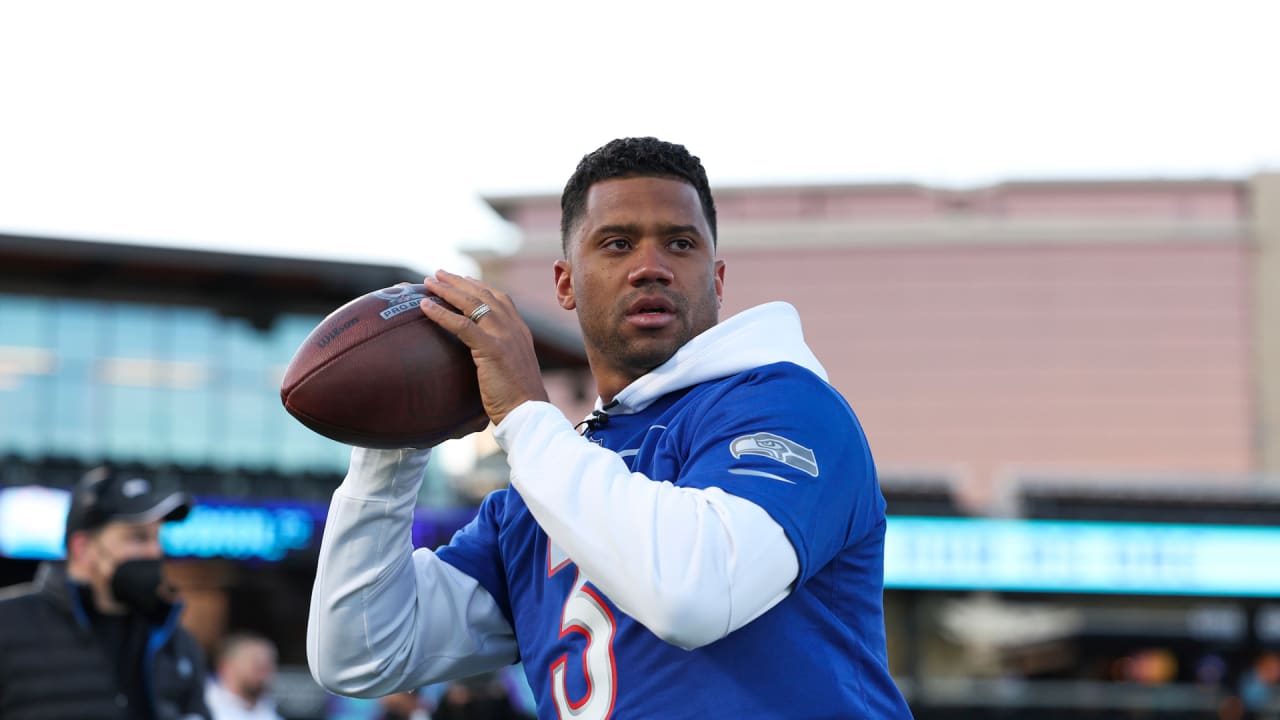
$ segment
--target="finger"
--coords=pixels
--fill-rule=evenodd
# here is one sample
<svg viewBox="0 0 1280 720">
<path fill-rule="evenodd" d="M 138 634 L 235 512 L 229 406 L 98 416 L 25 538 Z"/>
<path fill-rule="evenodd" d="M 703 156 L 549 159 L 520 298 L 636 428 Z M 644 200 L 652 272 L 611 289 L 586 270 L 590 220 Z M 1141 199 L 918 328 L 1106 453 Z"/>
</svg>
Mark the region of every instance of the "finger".
<svg viewBox="0 0 1280 720">
<path fill-rule="evenodd" d="M 443 276 L 442 282 L 467 294 L 468 298 L 475 303 L 471 307 L 477 307 L 482 303 L 488 304 L 492 310 L 504 309 L 509 316 L 520 316 L 514 302 L 508 294 L 497 289 L 480 280 L 466 276 L 457 275 L 441 270 L 437 274 Z"/>
<path fill-rule="evenodd" d="M 478 279 L 449 272 L 445 270 L 437 270 L 436 279 L 440 282 L 480 297 L 492 296 L 493 292 L 489 285 Z"/>
<path fill-rule="evenodd" d="M 494 309 L 503 308 L 509 310 L 514 310 L 514 304 L 509 295 L 476 278 L 457 275 L 442 270 L 437 273 L 443 283 L 465 293 L 478 304 L 482 302 L 488 304 Z"/>
<path fill-rule="evenodd" d="M 452 310 L 432 298 L 426 298 L 419 302 L 420 309 L 431 320 L 456 336 L 470 347 L 478 340 L 475 333 L 480 332 L 476 323 L 472 322 L 468 317 Z"/>
<path fill-rule="evenodd" d="M 486 301 L 483 297 L 449 278 L 444 280 L 435 280 L 429 277 L 423 281 L 428 290 L 459 310 L 465 317 Z"/>
</svg>

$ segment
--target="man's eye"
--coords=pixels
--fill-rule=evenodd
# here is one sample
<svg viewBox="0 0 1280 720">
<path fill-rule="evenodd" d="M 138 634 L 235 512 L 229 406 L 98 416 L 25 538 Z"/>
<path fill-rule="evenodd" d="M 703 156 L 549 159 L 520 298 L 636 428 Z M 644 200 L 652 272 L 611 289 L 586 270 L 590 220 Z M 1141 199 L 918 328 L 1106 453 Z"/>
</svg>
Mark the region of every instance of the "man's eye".
<svg viewBox="0 0 1280 720">
<path fill-rule="evenodd" d="M 671 241 L 670 245 L 679 250 L 688 250 L 693 248 L 694 246 L 693 242 L 687 238 L 677 238 Z"/>
<path fill-rule="evenodd" d="M 620 250 L 629 247 L 629 241 L 625 238 L 618 237 L 620 238 L 611 238 L 604 243 L 604 246 L 609 249 L 616 249 Z"/>
</svg>

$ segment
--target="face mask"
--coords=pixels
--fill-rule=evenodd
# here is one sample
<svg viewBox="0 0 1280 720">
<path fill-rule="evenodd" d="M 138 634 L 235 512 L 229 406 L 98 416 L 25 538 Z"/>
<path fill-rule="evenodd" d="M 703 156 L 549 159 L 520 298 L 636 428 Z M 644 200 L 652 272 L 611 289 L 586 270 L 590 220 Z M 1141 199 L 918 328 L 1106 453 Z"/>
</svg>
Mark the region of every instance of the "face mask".
<svg viewBox="0 0 1280 720">
<path fill-rule="evenodd" d="M 135 559 L 124 561 L 118 565 L 111 579 L 111 592 L 118 601 L 134 611 L 148 617 L 162 614 L 167 608 L 170 588 L 163 581 L 161 560 L 157 559 Z"/>
</svg>

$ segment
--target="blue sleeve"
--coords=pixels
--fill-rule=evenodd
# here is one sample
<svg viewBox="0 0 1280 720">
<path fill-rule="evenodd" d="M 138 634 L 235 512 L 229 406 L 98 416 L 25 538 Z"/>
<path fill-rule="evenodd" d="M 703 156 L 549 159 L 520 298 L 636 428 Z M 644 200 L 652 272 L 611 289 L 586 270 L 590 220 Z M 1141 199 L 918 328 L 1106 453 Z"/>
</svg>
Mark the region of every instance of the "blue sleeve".
<svg viewBox="0 0 1280 720">
<path fill-rule="evenodd" d="M 800 567 L 799 582 L 805 581 L 834 558 L 840 551 L 874 532 L 884 516 L 885 505 L 865 435 L 851 408 L 834 389 L 811 372 L 790 364 L 777 364 L 746 373 L 727 385 L 705 408 L 687 436 L 687 459 L 676 484 L 691 487 L 715 487 L 758 504 L 783 528 L 796 551 Z"/>
<path fill-rule="evenodd" d="M 513 613 L 498 539 L 508 491 L 504 489 L 490 493 L 482 502 L 476 517 L 456 532 L 448 544 L 436 550 L 438 557 L 474 579 L 489 592 L 508 621 L 514 627 Z"/>
</svg>

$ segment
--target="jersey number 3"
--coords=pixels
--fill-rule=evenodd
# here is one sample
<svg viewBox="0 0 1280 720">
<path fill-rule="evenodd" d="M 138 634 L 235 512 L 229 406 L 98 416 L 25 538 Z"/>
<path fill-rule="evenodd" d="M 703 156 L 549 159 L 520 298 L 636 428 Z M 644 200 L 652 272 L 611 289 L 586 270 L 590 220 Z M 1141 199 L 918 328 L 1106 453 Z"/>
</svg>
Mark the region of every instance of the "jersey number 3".
<svg viewBox="0 0 1280 720">
<path fill-rule="evenodd" d="M 587 637 L 581 660 L 586 683 L 586 693 L 576 700 L 570 698 L 566 677 L 567 655 L 563 655 L 552 664 L 550 669 L 552 694 L 559 717 L 563 720 L 608 720 L 615 705 L 617 678 L 612 646 L 615 630 L 615 621 L 611 612 L 596 590 L 585 585 L 585 580 L 579 572 L 572 589 L 563 607 L 560 632 L 562 638 L 571 633 L 579 633 Z M 548 557 L 548 577 L 570 564 L 552 565 Z"/>
</svg>

